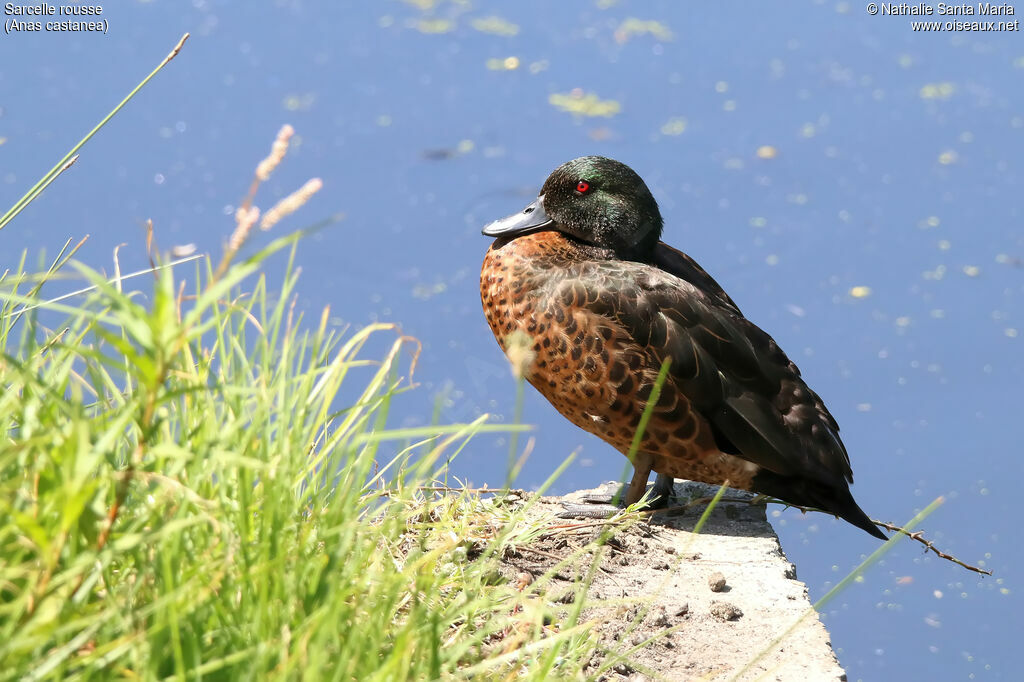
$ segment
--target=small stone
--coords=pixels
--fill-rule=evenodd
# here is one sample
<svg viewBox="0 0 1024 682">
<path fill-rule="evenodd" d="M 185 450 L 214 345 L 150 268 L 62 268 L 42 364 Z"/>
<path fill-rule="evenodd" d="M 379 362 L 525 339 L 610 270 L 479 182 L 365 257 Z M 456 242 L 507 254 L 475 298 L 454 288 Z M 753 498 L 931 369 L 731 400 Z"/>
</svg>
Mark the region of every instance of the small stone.
<svg viewBox="0 0 1024 682">
<path fill-rule="evenodd" d="M 708 579 L 708 584 L 711 591 L 716 593 L 721 592 L 726 588 L 726 580 L 724 576 L 721 572 L 714 572 Z"/>
<path fill-rule="evenodd" d="M 669 625 L 669 621 L 666 610 L 664 606 L 657 606 L 652 613 L 651 622 L 656 627 L 666 627 Z"/>
<path fill-rule="evenodd" d="M 742 610 L 730 603 L 721 601 L 712 601 L 710 608 L 710 612 L 713 617 L 723 621 L 734 621 L 739 619 L 743 614 Z"/>
<path fill-rule="evenodd" d="M 559 594 L 551 600 L 556 603 L 567 604 L 575 603 L 576 598 L 576 594 L 574 590 L 570 588 Z"/>
</svg>

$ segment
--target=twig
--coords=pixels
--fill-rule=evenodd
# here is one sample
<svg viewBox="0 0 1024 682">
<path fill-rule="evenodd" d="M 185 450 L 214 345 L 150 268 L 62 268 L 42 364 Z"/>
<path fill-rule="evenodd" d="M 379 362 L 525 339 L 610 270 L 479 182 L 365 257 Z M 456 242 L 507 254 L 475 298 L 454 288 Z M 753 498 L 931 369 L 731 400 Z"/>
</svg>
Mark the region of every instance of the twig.
<svg viewBox="0 0 1024 682">
<path fill-rule="evenodd" d="M 525 545 L 516 546 L 516 551 L 527 551 L 547 558 L 559 562 L 563 561 L 565 557 L 557 555 Z"/>
<path fill-rule="evenodd" d="M 891 531 L 900 532 L 904 534 L 911 539 L 921 543 L 925 547 L 925 551 L 931 551 L 941 558 L 954 563 L 968 570 L 985 575 L 992 575 L 992 571 L 986 570 L 966 563 L 954 556 L 941 551 L 935 547 L 933 542 L 925 539 L 923 535 L 923 531 L 909 532 L 905 529 L 895 524 L 874 519 L 870 519 L 873 523 Z"/>
<path fill-rule="evenodd" d="M 547 527 L 546 531 L 553 535 L 557 533 L 580 530 L 591 528 L 618 527 L 627 523 L 627 519 L 622 518 L 619 514 L 612 518 L 581 523 L 572 523 L 552 525 Z"/>
<path fill-rule="evenodd" d="M 872 523 L 891 531 L 898 532 L 924 545 L 926 553 L 930 550 L 939 557 L 956 564 L 970 571 L 985 575 L 993 575 L 993 572 L 967 563 L 950 554 L 943 552 L 934 546 L 933 542 L 925 539 L 922 531 L 911 532 L 899 525 L 875 519 L 870 519 Z M 763 499 L 764 502 L 771 502 L 794 508 L 804 512 L 818 512 L 829 514 L 829 512 L 820 509 L 787 503 L 783 501 L 768 497 Z M 758 502 L 755 498 L 751 503 Z"/>
<path fill-rule="evenodd" d="M 482 487 L 476 488 L 468 488 L 430 485 L 428 486 L 418 486 L 417 490 L 432 492 L 460 492 L 483 494 L 516 493 L 521 496 L 528 494 L 522 491 L 517 491 L 513 489 L 507 490 L 503 488 L 490 488 L 486 484 Z"/>
</svg>

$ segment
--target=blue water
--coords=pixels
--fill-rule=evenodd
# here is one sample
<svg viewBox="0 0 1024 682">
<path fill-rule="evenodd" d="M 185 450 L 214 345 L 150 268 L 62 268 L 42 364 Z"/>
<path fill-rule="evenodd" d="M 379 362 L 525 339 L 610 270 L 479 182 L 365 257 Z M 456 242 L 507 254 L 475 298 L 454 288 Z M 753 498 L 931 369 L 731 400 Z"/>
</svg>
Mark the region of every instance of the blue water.
<svg viewBox="0 0 1024 682">
<path fill-rule="evenodd" d="M 853 460 L 858 501 L 874 516 L 903 522 L 941 494 L 947 501 L 924 525 L 942 548 L 996 573 L 983 579 L 904 543 L 824 610 L 835 648 L 851 680 L 1018 679 L 1023 551 L 1018 532 L 1022 429 L 1020 387 L 1024 381 L 1024 230 L 1021 226 L 1024 152 L 1024 50 L 1019 33 L 912 32 L 909 17 L 869 16 L 858 2 L 742 3 L 542 2 L 238 3 L 190 2 L 104 4 L 107 35 L 27 34 L 0 36 L 0 206 L 9 206 L 166 54 L 185 30 L 193 34 L 181 55 L 86 147 L 77 164 L 0 235 L 6 268 L 23 248 L 53 252 L 67 239 L 91 235 L 79 258 L 110 271 L 112 249 L 122 242 L 122 268 L 144 265 L 143 222 L 152 217 L 161 247 L 190 243 L 217 254 L 233 225 L 230 215 L 279 126 L 288 121 L 299 131 L 294 150 L 257 200 L 265 208 L 316 174 L 326 189 L 279 233 L 343 211 L 345 218 L 302 244 L 301 307 L 313 315 L 329 303 L 335 318 L 359 326 L 375 320 L 394 321 L 423 342 L 418 389 L 399 406 L 396 423 L 425 423 L 437 395 L 445 395 L 443 421 L 469 420 L 486 411 L 510 420 L 516 387 L 480 311 L 476 275 L 488 241 L 478 233 L 482 224 L 525 206 L 553 167 L 577 155 L 600 154 L 626 161 L 645 178 L 663 209 L 666 240 L 697 258 L 797 362 L 838 419 Z M 575 449 L 580 457 L 557 486 L 564 491 L 621 475 L 622 456 L 571 426 L 529 389 L 524 418 L 535 425 L 536 446 L 519 484 L 535 487 Z M 785 512 L 775 521 L 784 546 L 816 598 L 878 545 L 867 534 L 825 516 Z M 476 484 L 503 482 L 505 442 L 481 437 L 454 464 L 455 473 Z M 551 102 L 593 95 L 608 117 L 568 113 Z"/>
</svg>

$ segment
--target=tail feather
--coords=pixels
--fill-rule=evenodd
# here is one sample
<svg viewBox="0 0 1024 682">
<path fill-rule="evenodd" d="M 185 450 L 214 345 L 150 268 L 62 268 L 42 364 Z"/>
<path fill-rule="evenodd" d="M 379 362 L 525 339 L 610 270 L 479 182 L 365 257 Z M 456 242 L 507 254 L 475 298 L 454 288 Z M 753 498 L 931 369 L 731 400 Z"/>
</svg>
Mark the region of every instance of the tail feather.
<svg viewBox="0 0 1024 682">
<path fill-rule="evenodd" d="M 754 477 L 752 487 L 754 491 L 772 496 L 795 505 L 814 507 L 835 515 L 881 540 L 889 539 L 858 505 L 854 499 L 845 481 L 830 485 L 822 482 L 796 477 L 786 477 L 763 469 Z"/>
</svg>

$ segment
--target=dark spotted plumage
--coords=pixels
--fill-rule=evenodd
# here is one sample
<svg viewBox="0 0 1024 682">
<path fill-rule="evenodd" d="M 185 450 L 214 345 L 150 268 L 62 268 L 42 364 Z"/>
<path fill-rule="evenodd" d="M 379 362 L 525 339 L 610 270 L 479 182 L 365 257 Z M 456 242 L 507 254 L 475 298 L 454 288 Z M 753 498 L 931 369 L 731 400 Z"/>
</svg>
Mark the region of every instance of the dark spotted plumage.
<svg viewBox="0 0 1024 682">
<path fill-rule="evenodd" d="M 669 374 L 642 439 L 626 501 L 631 504 L 641 497 L 652 469 L 663 486 L 668 476 L 718 483 L 728 480 L 732 487 L 768 494 L 792 503 L 817 507 L 835 514 L 878 537 L 885 537 L 857 505 L 848 489 L 853 475 L 837 424 L 817 394 L 803 382 L 798 368 L 766 333 L 746 319 L 721 287 L 690 257 L 660 241 L 662 221 L 657 204 L 639 176 L 622 163 L 601 157 L 582 157 L 557 168 L 547 180 L 537 200 L 522 212 L 488 225 L 483 233 L 496 238 L 485 258 L 481 275 L 481 297 L 487 320 L 504 351 L 516 330 L 528 335 L 534 356 L 526 379 L 568 419 L 626 454 L 663 361 L 671 359 Z"/>
</svg>

